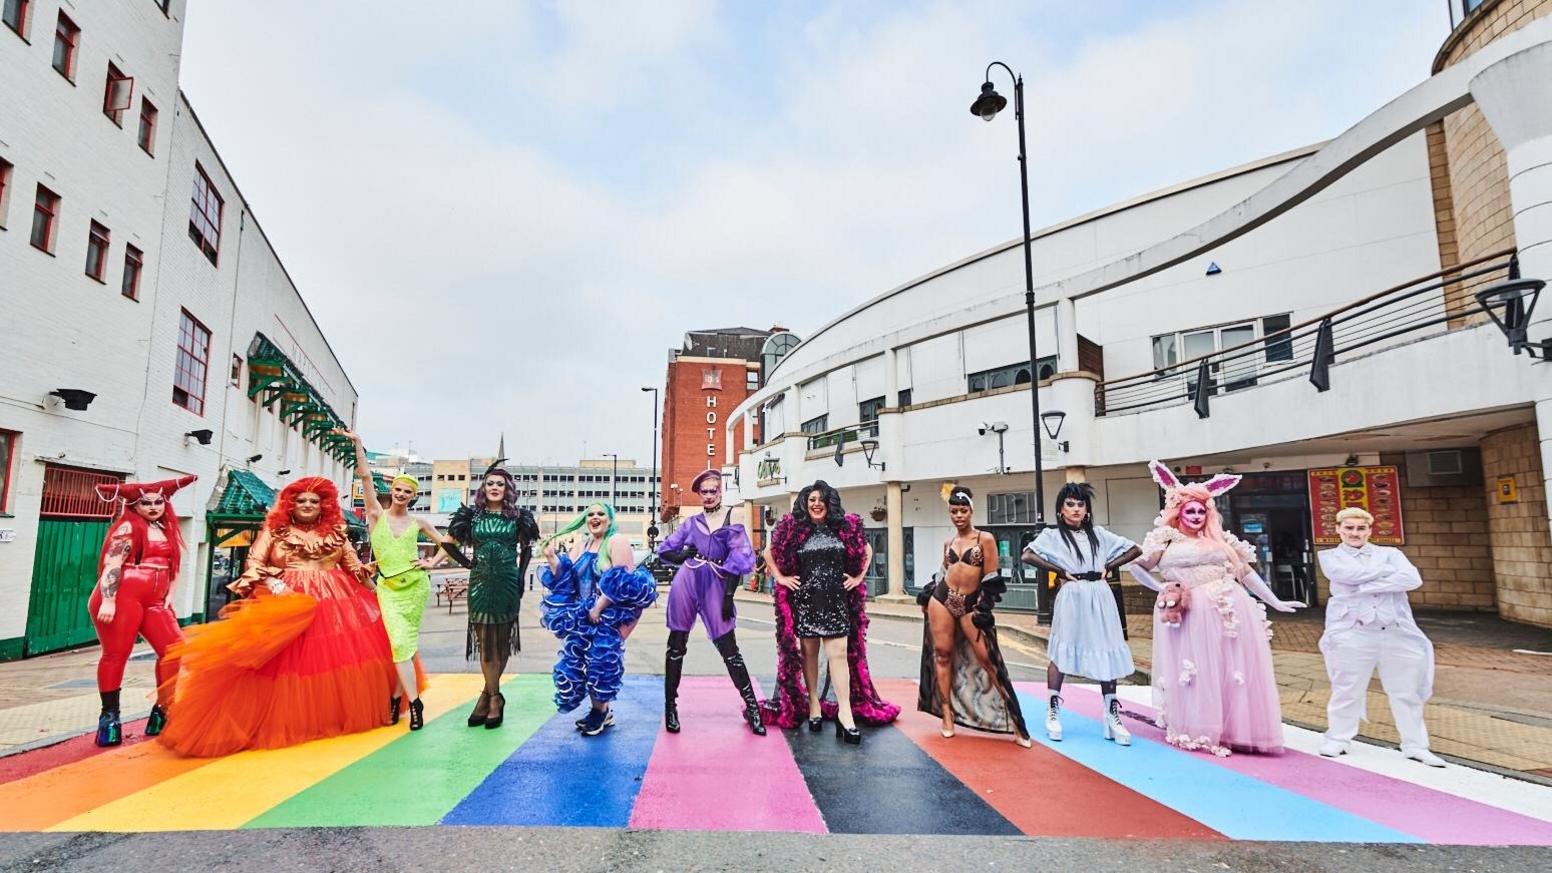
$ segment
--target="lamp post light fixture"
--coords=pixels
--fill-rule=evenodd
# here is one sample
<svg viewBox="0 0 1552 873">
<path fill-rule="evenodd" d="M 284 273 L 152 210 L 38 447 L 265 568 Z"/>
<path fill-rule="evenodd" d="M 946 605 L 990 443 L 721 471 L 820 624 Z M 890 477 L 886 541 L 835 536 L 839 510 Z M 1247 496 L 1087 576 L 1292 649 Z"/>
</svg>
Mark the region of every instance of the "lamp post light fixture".
<svg viewBox="0 0 1552 873">
<path fill-rule="evenodd" d="M 1022 78 L 1001 61 L 988 64 L 979 95 L 970 107 L 970 112 L 988 123 L 1007 106 L 1007 99 L 997 92 L 991 80 L 992 67 L 1002 67 L 1014 82 L 1014 108 L 1019 144 L 1019 164 L 1023 226 L 1022 243 L 1026 290 L 1025 299 L 1031 375 L 1030 392 L 1033 432 L 1035 501 L 1034 516 L 1037 527 L 1044 528 L 1043 462 L 1041 448 L 1041 415 L 1038 389 L 1039 381 L 1035 310 L 1035 297 L 1033 280 L 1025 119 Z"/>
<path fill-rule="evenodd" d="M 1063 453 L 1070 451 L 1070 441 L 1056 441 L 1059 435 L 1066 416 L 1065 411 L 1052 410 L 1041 414 L 1041 421 L 1047 434 L 1056 444 Z"/>
<path fill-rule="evenodd" d="M 610 482 L 611 486 L 610 499 L 611 506 L 615 506 L 615 510 L 618 511 L 616 504 L 616 489 L 618 462 L 618 453 L 602 453 L 607 457 L 611 457 L 612 461 L 611 476 Z"/>
<path fill-rule="evenodd" d="M 64 388 L 57 388 L 49 392 L 49 396 L 58 397 L 66 409 L 76 411 L 86 411 L 97 394 L 82 389 Z"/>
<path fill-rule="evenodd" d="M 213 431 L 210 429 L 199 429 L 184 433 L 186 446 L 191 438 L 203 446 L 209 446 L 213 439 Z"/>
<path fill-rule="evenodd" d="M 647 533 L 649 548 L 653 547 L 659 531 L 656 525 L 658 513 L 658 484 L 657 461 L 659 417 L 658 419 L 659 388 L 651 386 L 643 386 L 640 391 L 653 393 L 652 429 L 653 427 L 651 475 L 649 482 L 649 486 L 651 493 L 651 508 Z"/>
<path fill-rule="evenodd" d="M 874 464 L 874 458 L 879 446 L 879 441 L 876 439 L 865 439 L 860 441 L 860 445 L 869 468 L 876 468 L 882 471 L 886 469 L 886 462 L 882 461 Z"/>
<path fill-rule="evenodd" d="M 1511 275 L 1508 280 L 1491 285 L 1476 294 L 1475 298 L 1506 337 L 1514 354 L 1519 355 L 1523 350 L 1533 358 L 1547 359 L 1552 351 L 1552 338 L 1533 342 L 1527 339 L 1527 330 L 1541 291 L 1546 283 L 1543 279 L 1521 278 Z"/>
</svg>

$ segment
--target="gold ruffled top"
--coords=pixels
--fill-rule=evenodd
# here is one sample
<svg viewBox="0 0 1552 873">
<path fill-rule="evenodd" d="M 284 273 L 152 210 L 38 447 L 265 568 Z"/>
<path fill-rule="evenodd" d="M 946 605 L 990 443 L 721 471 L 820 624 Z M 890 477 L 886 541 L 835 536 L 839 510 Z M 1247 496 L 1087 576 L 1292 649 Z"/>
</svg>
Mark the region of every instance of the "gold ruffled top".
<svg viewBox="0 0 1552 873">
<path fill-rule="evenodd" d="M 256 584 L 261 583 L 272 589 L 283 582 L 282 577 L 287 570 L 328 571 L 341 566 L 364 584 L 368 584 L 368 573 L 348 540 L 345 524 L 341 523 L 332 530 L 286 526 L 273 530 L 267 527 L 261 529 L 249 551 L 243 574 L 227 588 L 242 596 L 247 596 Z"/>
</svg>

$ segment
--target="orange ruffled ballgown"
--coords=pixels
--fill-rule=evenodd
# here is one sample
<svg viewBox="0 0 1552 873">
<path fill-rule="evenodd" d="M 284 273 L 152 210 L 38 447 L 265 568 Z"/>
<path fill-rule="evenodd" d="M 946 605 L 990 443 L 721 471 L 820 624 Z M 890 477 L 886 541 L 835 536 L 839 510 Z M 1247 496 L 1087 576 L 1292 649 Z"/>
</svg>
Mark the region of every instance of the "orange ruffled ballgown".
<svg viewBox="0 0 1552 873">
<path fill-rule="evenodd" d="M 199 757 L 219 756 L 245 749 L 279 748 L 315 739 L 371 729 L 389 723 L 388 702 L 397 682 L 390 647 L 375 594 L 358 581 L 364 572 L 341 526 L 325 534 L 293 528 L 261 531 L 250 551 L 246 571 L 234 587 L 257 594 L 226 607 L 221 621 L 190 628 L 180 650 L 181 670 L 161 742 L 180 754 Z"/>
</svg>

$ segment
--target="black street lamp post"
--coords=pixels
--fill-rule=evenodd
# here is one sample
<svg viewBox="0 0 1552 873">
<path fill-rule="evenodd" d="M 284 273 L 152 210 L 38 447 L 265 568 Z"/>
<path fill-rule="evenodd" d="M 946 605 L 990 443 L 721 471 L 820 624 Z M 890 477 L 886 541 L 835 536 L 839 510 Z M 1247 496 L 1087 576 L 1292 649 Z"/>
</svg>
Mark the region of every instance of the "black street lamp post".
<svg viewBox="0 0 1552 873">
<path fill-rule="evenodd" d="M 653 428 L 651 477 L 649 483 L 651 494 L 651 512 L 647 531 L 649 548 L 653 547 L 658 531 L 657 527 L 658 513 L 657 453 L 658 449 L 658 420 L 659 388 L 648 386 L 640 389 L 644 392 L 650 392 L 653 396 L 653 411 L 652 420 Z"/>
<path fill-rule="evenodd" d="M 1019 164 L 1023 228 L 1022 241 L 1026 290 L 1025 296 L 1031 381 L 1030 390 L 1032 433 L 1034 452 L 1034 501 L 1033 514 L 1037 532 L 1044 528 L 1043 462 L 1041 448 L 1042 423 L 1038 388 L 1040 380 L 1037 342 L 1032 257 L 1023 82 L 1006 64 L 999 61 L 988 64 L 980 94 L 969 109 L 974 114 L 989 123 L 1007 104 L 1007 100 L 995 90 L 990 78 L 992 67 L 1002 67 L 1014 81 L 1014 107 L 1019 143 Z M 1049 618 L 1051 607 L 1049 593 L 1045 584 L 1037 587 L 1037 608 L 1042 618 Z"/>
</svg>

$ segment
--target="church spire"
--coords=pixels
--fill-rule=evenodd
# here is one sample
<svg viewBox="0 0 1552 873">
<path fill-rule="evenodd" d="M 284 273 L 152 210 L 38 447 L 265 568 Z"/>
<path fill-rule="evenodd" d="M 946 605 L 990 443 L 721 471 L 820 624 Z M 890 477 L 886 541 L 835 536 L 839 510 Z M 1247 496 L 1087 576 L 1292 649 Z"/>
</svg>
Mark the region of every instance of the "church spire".
<svg viewBox="0 0 1552 873">
<path fill-rule="evenodd" d="M 499 439 L 498 444 L 497 458 L 506 458 L 507 456 L 504 444 L 504 432 L 502 432 Z"/>
</svg>

